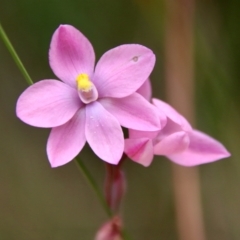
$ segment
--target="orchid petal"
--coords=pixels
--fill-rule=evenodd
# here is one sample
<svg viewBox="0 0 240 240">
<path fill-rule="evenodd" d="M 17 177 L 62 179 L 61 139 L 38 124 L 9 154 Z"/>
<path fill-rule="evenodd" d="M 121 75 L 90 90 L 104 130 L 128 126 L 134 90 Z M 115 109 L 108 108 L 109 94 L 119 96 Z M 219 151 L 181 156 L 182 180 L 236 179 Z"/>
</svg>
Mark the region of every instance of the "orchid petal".
<svg viewBox="0 0 240 240">
<path fill-rule="evenodd" d="M 154 106 L 144 99 L 141 95 L 137 93 L 133 93 L 133 94 L 127 97 L 118 99 L 119 98 L 105 98 L 100 100 L 100 102 L 104 107 L 108 111 L 117 118 L 121 125 L 125 127 L 138 130 L 153 131 L 160 130 L 160 123 L 157 111 Z"/>
<path fill-rule="evenodd" d="M 161 138 L 162 139 L 176 132 L 178 132 L 183 131 L 182 127 L 178 124 L 173 121 L 169 118 L 167 118 L 167 123 L 164 127 L 159 133 L 158 139 L 159 138 Z"/>
<path fill-rule="evenodd" d="M 222 144 L 213 138 L 199 131 L 195 130 L 190 133 L 189 134 L 190 140 L 190 144 L 188 148 L 184 151 L 180 153 L 171 155 L 168 156 L 170 160 L 171 160 L 176 163 L 185 166 L 194 166 L 211 162 L 225 158 L 230 156 L 230 154 Z"/>
<path fill-rule="evenodd" d="M 138 93 L 144 97 L 144 98 L 150 102 L 152 94 L 152 89 L 150 79 L 147 79 L 137 91 L 137 93 Z"/>
<path fill-rule="evenodd" d="M 167 118 L 166 114 L 155 106 L 155 105 L 152 104 L 153 107 L 156 108 L 156 111 L 158 115 L 161 127 L 161 129 L 165 128 L 165 127 L 167 124 L 169 120 L 169 118 Z"/>
<path fill-rule="evenodd" d="M 94 51 L 92 46 L 88 39 L 78 30 L 72 26 L 68 25 L 60 25 L 58 29 L 54 33 L 51 41 L 49 53 L 49 57 L 50 65 L 52 69 L 56 76 L 63 81 L 73 87 L 76 87 L 76 79 L 79 74 L 83 73 L 88 74 L 91 78 L 93 71 L 94 67 L 95 57 Z"/>
<path fill-rule="evenodd" d="M 153 139 L 158 135 L 159 131 L 141 131 L 130 129 L 129 130 L 129 138 L 146 138 Z"/>
<path fill-rule="evenodd" d="M 85 131 L 87 140 L 90 146 L 97 156 L 103 160 L 111 164 L 117 164 L 120 160 L 123 153 L 124 147 L 124 139 L 122 130 L 119 123 L 114 116 L 111 115 L 108 111 L 104 109 L 102 105 L 96 101 L 91 103 L 86 106 L 86 126 Z"/>
<path fill-rule="evenodd" d="M 125 149 L 124 151 L 127 156 L 132 160 L 146 167 L 150 165 L 152 161 L 154 156 L 153 153 L 153 145 L 152 140 L 151 140 L 147 138 L 140 138 L 138 139 L 125 139 Z"/>
<path fill-rule="evenodd" d="M 110 50 L 103 55 L 97 64 L 96 67 L 94 76 L 93 81 L 99 92 L 99 97 L 109 97 L 120 98 L 128 96 L 136 91 L 144 82 L 149 76 L 154 66 L 155 62 L 155 56 L 151 50 L 143 46 L 136 44 L 129 44 L 123 45 Z"/>
<path fill-rule="evenodd" d="M 189 145 L 189 143 L 190 141 L 187 133 L 183 131 L 181 131 L 172 134 L 164 138 L 158 143 L 154 146 L 154 154 L 159 155 L 163 155 L 167 156 L 171 154 L 173 154 L 184 151 Z"/>
<path fill-rule="evenodd" d="M 183 116 L 178 113 L 175 109 L 165 102 L 155 98 L 151 100 L 153 101 L 153 103 L 157 108 L 165 113 L 167 117 L 173 121 L 174 122 L 180 125 L 184 131 L 191 131 L 192 129 L 191 125 L 188 122 Z"/>
<path fill-rule="evenodd" d="M 85 135 L 85 108 L 81 108 L 76 114 L 70 121 L 61 126 L 52 129 L 50 135 L 48 139 L 47 148 L 47 152 L 50 163 L 52 167 L 57 167 L 65 164 L 71 161 L 75 157 L 79 154 L 85 144 L 86 140 Z"/>
<path fill-rule="evenodd" d="M 16 111 L 18 117 L 24 122 L 30 125 L 38 127 L 54 127 L 59 126 L 65 123 L 72 118 L 79 108 L 83 105 L 79 99 L 77 91 L 66 84 L 56 80 L 42 80 L 32 85 L 25 90 L 20 96 L 17 102 Z"/>
</svg>

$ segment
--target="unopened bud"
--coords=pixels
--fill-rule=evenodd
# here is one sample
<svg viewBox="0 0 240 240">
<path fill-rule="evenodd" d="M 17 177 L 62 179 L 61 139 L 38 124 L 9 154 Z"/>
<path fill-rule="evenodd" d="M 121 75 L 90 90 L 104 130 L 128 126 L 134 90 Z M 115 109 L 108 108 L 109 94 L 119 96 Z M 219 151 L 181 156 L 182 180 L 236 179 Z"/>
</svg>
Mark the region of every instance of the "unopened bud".
<svg viewBox="0 0 240 240">
<path fill-rule="evenodd" d="M 122 235 L 121 237 L 121 232 L 122 224 L 121 219 L 117 216 L 115 216 L 109 221 L 104 224 L 98 231 L 96 235 L 95 240 L 123 240 Z"/>
<path fill-rule="evenodd" d="M 105 195 L 107 202 L 109 206 L 113 212 L 117 212 L 118 211 L 125 192 L 126 187 L 125 176 L 123 171 L 122 171 L 117 167 L 110 165 L 108 167 L 108 172 L 105 183 Z"/>
</svg>

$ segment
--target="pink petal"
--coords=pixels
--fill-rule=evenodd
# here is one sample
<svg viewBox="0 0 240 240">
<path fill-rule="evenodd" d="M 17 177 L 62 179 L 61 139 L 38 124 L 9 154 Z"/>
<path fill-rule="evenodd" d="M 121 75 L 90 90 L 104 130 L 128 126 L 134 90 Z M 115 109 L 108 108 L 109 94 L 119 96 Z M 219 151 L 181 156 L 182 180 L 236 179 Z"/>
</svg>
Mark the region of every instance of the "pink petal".
<svg viewBox="0 0 240 240">
<path fill-rule="evenodd" d="M 87 141 L 92 149 L 98 157 L 107 162 L 113 164 L 117 164 L 120 160 L 123 153 L 124 147 L 124 139 L 122 130 L 119 123 L 114 116 L 113 116 L 106 110 L 103 107 L 98 101 L 86 105 L 86 125 L 85 129 Z"/>
<path fill-rule="evenodd" d="M 158 135 L 159 131 L 150 131 L 152 132 L 146 131 L 141 131 L 130 129 L 129 130 L 129 138 L 146 138 L 153 139 Z"/>
<path fill-rule="evenodd" d="M 52 129 L 50 135 L 48 139 L 47 148 L 47 152 L 50 163 L 52 167 L 57 167 L 65 164 L 71 161 L 75 157 L 79 154 L 85 144 L 86 140 L 85 135 L 85 108 L 81 108 L 76 114 L 70 121 L 61 126 Z"/>
<path fill-rule="evenodd" d="M 161 139 L 166 137 L 176 132 L 183 131 L 182 127 L 178 124 L 173 121 L 169 118 L 167 118 L 167 123 L 164 127 L 159 133 L 159 136 L 158 137 L 162 138 Z"/>
<path fill-rule="evenodd" d="M 20 96 L 17 102 L 16 111 L 17 116 L 23 121 L 28 124 L 33 126 L 40 127 L 54 127 L 59 126 L 65 123 L 72 118 L 79 108 L 83 106 L 79 98 L 76 90 L 61 82 L 56 80 L 42 80 L 32 85 L 25 90 Z"/>
<path fill-rule="evenodd" d="M 150 79 L 147 79 L 137 91 L 137 93 L 138 93 L 144 97 L 144 98 L 150 102 L 152 94 L 152 89 Z"/>
<path fill-rule="evenodd" d="M 154 156 L 153 153 L 153 145 L 152 140 L 151 140 L 147 138 L 139 138 L 137 139 L 125 139 L 125 149 L 124 151 L 127 156 L 132 160 L 146 167 L 150 165 L 152 161 Z"/>
<path fill-rule="evenodd" d="M 127 97 L 118 99 L 119 98 L 106 98 L 99 100 L 104 107 L 108 111 L 117 118 L 121 125 L 125 127 L 138 130 L 153 131 L 160 130 L 160 121 L 156 109 L 147 101 L 139 94 L 135 93 Z M 164 116 L 166 119 L 165 115 Z"/>
<path fill-rule="evenodd" d="M 152 88 L 151 83 L 149 77 L 137 91 L 137 93 L 138 93 L 144 97 L 144 98 L 150 102 L 151 100 L 152 92 Z M 162 128 L 166 125 L 167 121 L 166 115 L 165 114 L 161 109 L 157 108 L 158 109 L 157 111 L 160 119 L 161 127 Z"/>
<path fill-rule="evenodd" d="M 167 124 L 169 120 L 169 118 L 167 118 L 166 114 L 162 111 L 152 104 L 153 107 L 155 108 L 158 115 L 161 127 L 161 129 L 165 128 L 165 127 Z"/>
<path fill-rule="evenodd" d="M 91 78 L 93 71 L 94 67 L 95 57 L 94 51 L 92 46 L 88 39 L 77 29 L 70 25 L 60 25 L 53 35 L 50 46 L 49 55 L 50 66 L 57 77 L 63 81 L 76 88 L 76 79 L 79 74 L 84 73 L 88 74 Z"/>
<path fill-rule="evenodd" d="M 216 140 L 209 136 L 199 131 L 195 130 L 190 133 L 189 132 L 190 140 L 190 144 L 188 148 L 183 152 L 178 154 L 168 155 L 169 159 L 178 164 L 185 166 L 193 166 L 211 162 L 225 158 L 230 156 L 230 154 L 222 144 Z"/>
<path fill-rule="evenodd" d="M 164 155 L 166 156 L 172 154 L 178 153 L 184 151 L 188 146 L 190 141 L 187 133 L 182 131 L 180 131 L 172 134 L 164 138 L 158 143 L 154 146 L 154 154 L 159 155 Z"/>
<path fill-rule="evenodd" d="M 123 45 L 110 50 L 103 55 L 96 66 L 95 72 L 93 80 L 98 90 L 100 97 L 111 97 L 120 98 L 125 97 L 131 94 L 137 90 L 144 82 L 149 76 L 154 66 L 155 62 L 155 56 L 151 50 L 143 46 L 135 44 L 129 44 Z"/>
<path fill-rule="evenodd" d="M 167 117 L 173 121 L 174 122 L 180 125 L 184 131 L 191 131 L 192 129 L 191 125 L 188 122 L 185 118 L 181 115 L 172 107 L 168 104 L 158 99 L 154 98 L 153 100 L 152 98 L 153 103 L 157 108 L 165 113 Z"/>
</svg>

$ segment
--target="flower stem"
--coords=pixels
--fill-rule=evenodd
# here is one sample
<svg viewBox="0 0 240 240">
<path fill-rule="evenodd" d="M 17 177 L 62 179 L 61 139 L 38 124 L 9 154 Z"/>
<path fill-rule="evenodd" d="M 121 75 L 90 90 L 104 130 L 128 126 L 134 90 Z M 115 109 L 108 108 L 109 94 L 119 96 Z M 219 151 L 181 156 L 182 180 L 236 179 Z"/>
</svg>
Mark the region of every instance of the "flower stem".
<svg viewBox="0 0 240 240">
<path fill-rule="evenodd" d="M 18 56 L 13 46 L 12 45 L 0 23 L 0 35 L 6 47 L 10 53 L 19 69 L 24 77 L 25 77 L 26 81 L 29 85 L 33 84 L 33 82 L 25 68 L 22 62 Z"/>
<path fill-rule="evenodd" d="M 111 217 L 113 216 L 112 212 L 108 206 L 107 203 L 104 198 L 100 190 L 99 189 L 97 184 L 93 177 L 91 175 L 89 171 L 86 167 L 82 160 L 78 157 L 76 157 L 75 161 L 80 170 L 96 194 L 103 208 L 108 216 Z"/>
<path fill-rule="evenodd" d="M 128 233 L 124 228 L 122 231 L 121 230 L 123 240 L 131 240 L 131 239 Z"/>
<path fill-rule="evenodd" d="M 81 160 L 79 156 L 78 155 L 75 159 L 75 163 L 76 163 L 79 169 L 85 177 L 89 184 L 92 188 L 96 194 L 101 204 L 107 215 L 111 218 L 113 217 L 113 213 L 109 206 L 108 206 L 107 202 L 104 198 L 104 197 L 99 188 L 97 184 L 91 175 L 89 171 L 86 167 L 82 160 Z M 125 229 L 122 229 L 121 233 L 122 237 L 123 240 L 130 240 L 130 236 L 129 235 Z"/>
</svg>

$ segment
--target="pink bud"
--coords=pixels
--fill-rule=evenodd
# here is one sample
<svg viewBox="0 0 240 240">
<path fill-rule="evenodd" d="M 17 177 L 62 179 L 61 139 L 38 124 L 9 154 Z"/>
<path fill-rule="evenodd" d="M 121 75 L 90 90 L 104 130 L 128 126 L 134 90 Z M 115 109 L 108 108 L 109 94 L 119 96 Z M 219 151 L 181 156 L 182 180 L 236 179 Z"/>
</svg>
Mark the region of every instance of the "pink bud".
<svg viewBox="0 0 240 240">
<path fill-rule="evenodd" d="M 118 211 L 123 197 L 125 192 L 126 187 L 125 178 L 124 172 L 120 170 L 119 166 L 116 166 L 108 164 L 107 167 L 107 174 L 105 184 L 105 195 L 107 202 L 109 206 L 113 212 L 117 212 Z"/>
<path fill-rule="evenodd" d="M 98 231 L 96 235 L 95 240 L 123 240 L 121 234 L 121 230 L 122 224 L 121 220 L 119 216 L 115 216 L 109 221 L 104 224 Z"/>
</svg>

